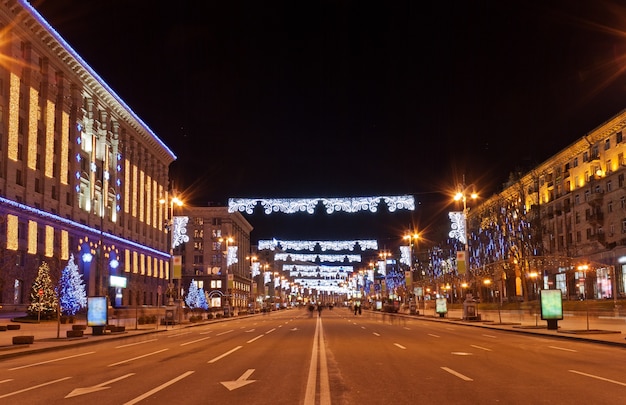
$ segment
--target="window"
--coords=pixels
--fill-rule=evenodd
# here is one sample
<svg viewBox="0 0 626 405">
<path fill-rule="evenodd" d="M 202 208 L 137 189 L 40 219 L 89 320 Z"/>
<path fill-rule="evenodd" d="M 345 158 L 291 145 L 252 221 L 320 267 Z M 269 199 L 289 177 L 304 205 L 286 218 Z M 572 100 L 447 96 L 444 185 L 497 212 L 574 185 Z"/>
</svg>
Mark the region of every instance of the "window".
<svg viewBox="0 0 626 405">
<path fill-rule="evenodd" d="M 611 181 L 607 181 L 606 185 L 606 189 L 607 193 L 612 191 L 612 183 Z"/>
<path fill-rule="evenodd" d="M 20 143 L 18 143 L 17 148 L 17 157 L 18 161 L 22 161 L 23 159 L 23 145 Z"/>
<path fill-rule="evenodd" d="M 623 138 L 622 131 L 616 133 L 616 143 L 621 143 L 622 141 L 622 136 Z"/>
<path fill-rule="evenodd" d="M 16 170 L 16 184 L 22 186 L 23 186 L 22 170 Z"/>
<path fill-rule="evenodd" d="M 573 163 L 573 167 L 578 167 L 578 158 L 576 158 L 578 157 L 574 158 Z"/>
<path fill-rule="evenodd" d="M 194 255 L 194 264 L 203 264 L 203 256 L 201 255 Z"/>
<path fill-rule="evenodd" d="M 613 211 L 613 202 L 611 201 L 610 200 L 607 204 L 607 211 L 608 213 L 612 213 Z"/>
<path fill-rule="evenodd" d="M 37 193 L 41 193 L 40 188 L 40 180 L 39 178 L 35 178 L 34 187 L 34 191 Z"/>
<path fill-rule="evenodd" d="M 604 149 L 605 151 L 610 149 L 610 138 L 605 140 Z"/>
</svg>

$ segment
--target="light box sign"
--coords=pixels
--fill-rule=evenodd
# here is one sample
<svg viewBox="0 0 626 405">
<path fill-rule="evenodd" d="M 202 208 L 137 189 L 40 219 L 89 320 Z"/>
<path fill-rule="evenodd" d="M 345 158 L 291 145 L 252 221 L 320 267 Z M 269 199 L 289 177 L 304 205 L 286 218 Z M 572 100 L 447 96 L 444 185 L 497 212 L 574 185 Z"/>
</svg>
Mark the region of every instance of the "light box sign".
<svg viewBox="0 0 626 405">
<path fill-rule="evenodd" d="M 111 274 L 109 283 L 110 287 L 122 288 L 126 288 L 127 286 L 127 279 L 124 277 L 116 276 L 112 275 Z"/>
<path fill-rule="evenodd" d="M 553 289 L 545 290 L 545 289 L 540 291 L 541 309 L 541 320 L 559 320 L 563 319 L 562 298 L 562 293 L 560 289 Z"/>
<path fill-rule="evenodd" d="M 95 296 L 97 297 L 88 297 L 87 320 L 87 326 L 107 326 L 107 297 Z"/>
<path fill-rule="evenodd" d="M 437 298 L 436 301 L 436 313 L 440 314 L 444 314 L 447 313 L 447 299 L 445 298 Z"/>
</svg>

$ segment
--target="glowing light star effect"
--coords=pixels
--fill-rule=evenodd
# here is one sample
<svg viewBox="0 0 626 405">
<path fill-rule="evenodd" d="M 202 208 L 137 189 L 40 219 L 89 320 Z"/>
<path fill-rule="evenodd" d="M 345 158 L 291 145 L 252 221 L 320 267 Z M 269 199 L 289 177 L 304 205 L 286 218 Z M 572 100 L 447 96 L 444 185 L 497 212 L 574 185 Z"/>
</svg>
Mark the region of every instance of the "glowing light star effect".
<svg viewBox="0 0 626 405">
<path fill-rule="evenodd" d="M 186 227 L 190 218 L 186 216 L 174 216 L 172 219 L 172 248 L 176 248 L 180 245 L 189 241 L 189 236 L 187 235 L 187 231 Z"/>
<path fill-rule="evenodd" d="M 461 243 L 466 244 L 466 220 L 465 216 L 463 212 L 449 212 L 449 218 L 451 221 L 451 230 L 449 233 L 449 237 L 458 239 Z"/>
<path fill-rule="evenodd" d="M 394 212 L 400 209 L 415 210 L 415 204 L 414 197 L 410 195 L 404 195 L 400 196 L 355 197 L 343 198 L 285 198 L 267 199 L 261 198 L 257 199 L 237 198 L 233 198 L 229 199 L 229 212 L 244 212 L 247 214 L 253 214 L 255 207 L 260 204 L 263 208 L 266 215 L 277 212 L 288 214 L 303 212 L 310 214 L 314 213 L 317 206 L 321 203 L 328 214 L 339 212 L 353 213 L 361 211 L 369 211 L 373 213 L 377 212 L 380 202 L 384 201 L 390 212 Z"/>
<path fill-rule="evenodd" d="M 303 261 L 314 262 L 318 260 L 322 262 L 344 262 L 347 258 L 348 262 L 361 262 L 361 255 L 321 254 L 320 255 L 316 254 L 290 253 L 277 253 L 274 257 L 275 260 L 280 261 L 286 261 L 290 260 L 295 261 Z"/>
<path fill-rule="evenodd" d="M 300 251 L 305 250 L 314 251 L 318 245 L 322 251 L 328 251 L 326 250 L 337 251 L 346 250 L 353 251 L 358 243 L 362 251 L 367 250 L 378 250 L 378 242 L 375 240 L 359 240 L 337 241 L 294 241 L 273 239 L 271 240 L 258 240 L 258 250 L 275 250 L 279 248 L 283 250 L 293 250 Z"/>
</svg>

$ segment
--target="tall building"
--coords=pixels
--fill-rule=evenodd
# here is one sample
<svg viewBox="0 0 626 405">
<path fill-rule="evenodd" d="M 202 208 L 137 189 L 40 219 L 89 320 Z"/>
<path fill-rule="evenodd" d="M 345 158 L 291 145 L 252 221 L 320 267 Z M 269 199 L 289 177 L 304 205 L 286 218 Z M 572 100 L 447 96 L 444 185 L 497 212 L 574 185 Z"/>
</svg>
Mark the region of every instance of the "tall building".
<svg viewBox="0 0 626 405">
<path fill-rule="evenodd" d="M 503 261 L 513 256 L 509 252 L 521 252 L 526 259 L 536 256 L 543 258 L 532 263 L 526 270 L 530 272 L 539 271 L 539 288 L 560 288 L 567 297 L 590 296 L 596 298 L 622 298 L 626 292 L 626 162 L 624 158 L 626 151 L 624 136 L 626 132 L 626 110 L 623 110 L 518 179 L 514 179 L 498 194 L 471 211 L 468 220 L 479 219 L 471 230 L 476 232 L 478 222 L 484 223 L 490 206 L 500 206 L 500 213 L 511 212 L 513 205 L 523 206 L 521 213 L 526 213 L 528 231 L 519 231 L 522 227 L 513 225 L 515 216 L 511 215 L 500 222 L 509 222 L 509 235 L 518 233 L 517 242 L 504 249 L 495 245 L 482 252 L 501 252 Z M 509 285 L 510 292 L 515 290 L 515 295 L 522 295 L 520 289 L 526 276 L 519 272 L 513 275 L 519 282 Z M 480 236 L 476 236 L 470 245 L 474 244 L 474 260 L 477 256 Z M 524 238 L 532 242 L 532 249 L 520 249 L 531 244 L 520 240 Z"/>
<path fill-rule="evenodd" d="M 165 229 L 166 209 L 158 203 L 168 192 L 168 167 L 177 157 L 45 20 L 27 1 L 19 0 L 0 3 L 0 51 L 2 55 L 0 67 L 0 302 L 7 304 L 28 304 L 29 289 L 41 262 L 48 262 L 54 279 L 73 256 L 83 274 L 89 295 L 110 296 L 112 305 L 156 304 L 158 293 L 166 288 L 169 277 L 169 256 Z M 108 283 L 112 274 L 121 277 L 126 282 L 115 288 Z"/>
<path fill-rule="evenodd" d="M 187 219 L 186 234 L 189 239 L 174 250 L 174 255 L 180 255 L 182 267 L 182 288 L 184 296 L 192 281 L 206 293 L 209 306 L 212 311 L 226 311 L 236 313 L 246 310 L 253 305 L 255 286 L 252 279 L 251 268 L 251 251 L 250 234 L 253 228 L 240 212 L 229 213 L 228 207 L 191 207 L 185 206 L 176 212 Z"/>
</svg>

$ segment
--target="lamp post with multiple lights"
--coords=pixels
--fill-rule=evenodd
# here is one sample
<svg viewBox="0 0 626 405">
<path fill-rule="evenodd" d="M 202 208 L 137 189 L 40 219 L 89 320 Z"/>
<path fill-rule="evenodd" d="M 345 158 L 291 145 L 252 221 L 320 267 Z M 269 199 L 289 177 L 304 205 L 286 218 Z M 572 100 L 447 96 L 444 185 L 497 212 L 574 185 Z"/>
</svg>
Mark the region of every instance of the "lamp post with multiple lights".
<svg viewBox="0 0 626 405">
<path fill-rule="evenodd" d="M 174 247 L 174 206 L 182 207 L 184 202 L 177 197 L 170 197 L 160 199 L 159 202 L 162 205 L 168 204 L 168 209 L 165 221 L 165 227 L 168 233 L 168 244 L 170 259 L 168 279 L 168 305 L 173 305 L 174 299 L 174 276 L 173 272 L 174 266 L 174 257 L 173 253 Z"/>
<path fill-rule="evenodd" d="M 473 200 L 478 199 L 478 195 L 475 190 L 473 185 L 467 186 L 463 180 L 463 183 L 457 185 L 457 190 L 454 196 L 454 201 L 462 201 L 463 206 L 462 217 L 462 221 L 459 225 L 463 228 L 459 233 L 459 237 L 464 246 L 463 254 L 462 255 L 465 268 L 463 270 L 466 275 L 469 271 L 469 247 L 468 240 L 467 217 L 468 212 L 467 201 L 468 197 Z M 457 263 L 459 261 L 457 256 Z"/>
</svg>

